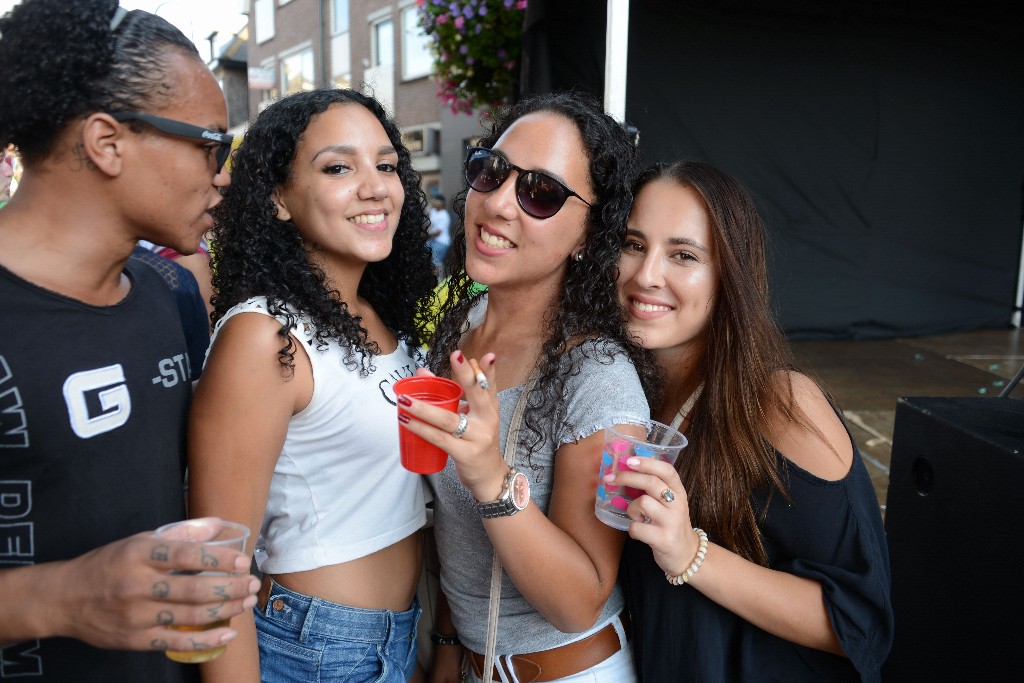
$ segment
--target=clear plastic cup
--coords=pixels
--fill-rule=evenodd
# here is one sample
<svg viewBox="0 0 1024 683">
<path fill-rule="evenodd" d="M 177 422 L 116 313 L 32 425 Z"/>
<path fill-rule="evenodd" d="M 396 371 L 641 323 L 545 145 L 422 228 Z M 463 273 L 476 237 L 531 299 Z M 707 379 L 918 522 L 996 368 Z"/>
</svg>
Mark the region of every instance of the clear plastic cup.
<svg viewBox="0 0 1024 683">
<path fill-rule="evenodd" d="M 200 518 L 171 523 L 160 527 L 155 531 L 157 537 L 161 539 L 194 542 L 209 546 L 225 547 L 244 552 L 246 541 L 251 532 L 245 525 L 215 518 Z M 185 663 L 199 663 L 209 661 L 218 657 L 225 651 L 226 645 L 206 650 L 188 651 L 166 651 L 165 655 L 173 661 Z M 199 631 L 228 626 L 231 619 L 223 619 L 203 625 L 187 626 L 168 626 L 172 629 L 182 631 Z M 183 574 L 223 575 L 226 573 L 213 571 L 191 572 L 176 571 L 172 573 Z"/>
<path fill-rule="evenodd" d="M 624 434 L 611 427 L 605 429 L 605 446 L 598 475 L 598 486 L 595 504 L 595 514 L 604 523 L 621 530 L 627 530 L 632 522 L 626 513 L 626 507 L 644 492 L 635 488 L 606 484 L 604 476 L 615 471 L 632 470 L 625 462 L 630 457 L 654 457 L 673 465 L 681 451 L 688 444 L 687 437 L 673 428 L 650 419 L 640 424 L 646 428 L 646 438 L 642 439 Z"/>
</svg>

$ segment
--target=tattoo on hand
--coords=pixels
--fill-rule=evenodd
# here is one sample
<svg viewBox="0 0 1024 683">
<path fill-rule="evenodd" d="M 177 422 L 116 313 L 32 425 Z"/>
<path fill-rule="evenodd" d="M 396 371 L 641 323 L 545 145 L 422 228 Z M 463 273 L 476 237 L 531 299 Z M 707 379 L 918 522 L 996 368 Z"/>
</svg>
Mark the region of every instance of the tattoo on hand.
<svg viewBox="0 0 1024 683">
<path fill-rule="evenodd" d="M 165 626 L 170 625 L 174 623 L 174 617 L 172 612 L 168 610 L 161 610 L 157 615 L 156 619 L 158 624 Z"/>
<path fill-rule="evenodd" d="M 151 554 L 151 559 L 158 562 L 167 562 L 169 558 L 169 547 L 165 544 L 159 544 L 152 549 Z"/>
<path fill-rule="evenodd" d="M 194 651 L 199 651 L 206 650 L 211 648 L 211 646 L 199 641 L 194 639 L 190 639 L 191 644 Z"/>
<path fill-rule="evenodd" d="M 163 639 L 155 639 L 151 641 L 151 648 L 155 650 L 161 651 L 165 651 L 169 649 L 169 645 L 167 641 Z"/>
<path fill-rule="evenodd" d="M 152 588 L 153 596 L 159 599 L 163 599 L 168 597 L 170 590 L 169 584 L 165 581 L 157 581 Z"/>
<path fill-rule="evenodd" d="M 215 567 L 219 567 L 219 560 L 213 555 L 207 552 L 205 548 L 201 546 L 200 548 L 201 554 L 201 566 L 205 568 Z"/>
<path fill-rule="evenodd" d="M 220 609 L 224 606 L 224 602 L 221 603 L 212 607 L 208 607 L 207 610 L 209 616 L 214 619 L 220 619 Z"/>
<path fill-rule="evenodd" d="M 231 598 L 228 591 L 227 585 L 214 585 L 214 591 L 215 595 L 225 601 L 230 600 Z"/>
</svg>

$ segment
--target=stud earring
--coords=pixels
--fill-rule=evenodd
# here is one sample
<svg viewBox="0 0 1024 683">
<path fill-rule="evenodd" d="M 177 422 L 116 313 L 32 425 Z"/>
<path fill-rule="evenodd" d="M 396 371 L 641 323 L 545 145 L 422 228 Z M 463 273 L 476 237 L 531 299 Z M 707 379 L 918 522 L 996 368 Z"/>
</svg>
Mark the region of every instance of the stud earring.
<svg viewBox="0 0 1024 683">
<path fill-rule="evenodd" d="M 572 255 L 572 259 L 577 262 L 581 262 L 583 260 L 584 256 L 582 250 L 576 252 Z"/>
</svg>

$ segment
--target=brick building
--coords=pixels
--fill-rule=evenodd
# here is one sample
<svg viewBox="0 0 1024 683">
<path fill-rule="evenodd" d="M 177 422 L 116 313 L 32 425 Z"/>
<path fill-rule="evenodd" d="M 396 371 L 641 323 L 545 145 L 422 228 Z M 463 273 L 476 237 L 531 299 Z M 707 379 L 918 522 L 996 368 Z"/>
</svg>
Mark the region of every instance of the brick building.
<svg viewBox="0 0 1024 683">
<path fill-rule="evenodd" d="M 476 133 L 476 118 L 443 116 L 436 94 L 429 43 L 418 24 L 416 0 L 251 0 L 248 15 L 249 119 L 255 116 L 267 103 L 290 93 L 322 86 L 351 87 L 376 96 L 393 115 L 413 156 L 414 165 L 423 177 L 423 188 L 428 195 L 441 191 L 450 196 L 462 187 L 459 168 L 463 140 Z M 447 160 L 442 178 L 442 117 L 452 132 L 444 147 Z M 468 126 L 470 134 L 459 129 Z"/>
</svg>

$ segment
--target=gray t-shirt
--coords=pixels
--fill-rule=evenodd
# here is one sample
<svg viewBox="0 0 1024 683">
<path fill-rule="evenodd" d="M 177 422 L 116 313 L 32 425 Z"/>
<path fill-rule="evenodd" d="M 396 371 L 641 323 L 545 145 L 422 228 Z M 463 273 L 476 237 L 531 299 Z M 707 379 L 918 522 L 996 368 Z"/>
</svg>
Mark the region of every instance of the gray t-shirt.
<svg viewBox="0 0 1024 683">
<path fill-rule="evenodd" d="M 557 424 L 549 423 L 542 442 L 535 447 L 528 462 L 525 448 L 519 447 L 514 464 L 530 479 L 532 503 L 547 514 L 554 472 L 555 454 L 560 446 L 589 436 L 609 425 L 636 423 L 649 417 L 649 409 L 636 371 L 626 355 L 619 349 L 611 360 L 593 350 L 610 342 L 586 342 L 569 353 L 568 360 L 578 369 L 567 378 L 564 391 L 565 422 Z M 450 458 L 445 469 L 429 477 L 435 491 L 434 527 L 441 567 L 441 584 L 450 604 L 453 622 L 463 644 L 479 654 L 485 650 L 491 570 L 493 551 L 472 495 L 459 481 L 453 462 Z M 584 633 L 563 633 L 553 626 L 524 598 L 503 571 L 497 635 L 497 654 L 527 653 L 551 649 L 579 639 L 600 628 L 622 610 L 623 599 L 620 587 L 616 586 L 593 629 Z M 523 389 L 521 385 L 499 392 L 501 444 L 505 442 L 512 416 Z M 533 436 L 524 423 L 520 432 L 530 442 Z M 591 358 L 585 356 L 583 350 L 589 350 Z M 595 490 L 598 472 L 595 464 Z"/>
</svg>

